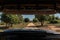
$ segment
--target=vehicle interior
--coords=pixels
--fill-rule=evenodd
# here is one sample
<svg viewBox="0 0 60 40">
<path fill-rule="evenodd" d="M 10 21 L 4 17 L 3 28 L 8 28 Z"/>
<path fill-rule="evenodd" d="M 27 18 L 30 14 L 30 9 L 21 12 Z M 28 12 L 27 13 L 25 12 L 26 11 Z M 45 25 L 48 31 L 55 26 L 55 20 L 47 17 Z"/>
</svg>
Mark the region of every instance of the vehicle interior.
<svg viewBox="0 0 60 40">
<path fill-rule="evenodd" d="M 0 0 L 0 40 L 30 40 L 28 39 L 32 40 L 36 39 L 37 40 L 60 40 L 60 0 Z"/>
</svg>

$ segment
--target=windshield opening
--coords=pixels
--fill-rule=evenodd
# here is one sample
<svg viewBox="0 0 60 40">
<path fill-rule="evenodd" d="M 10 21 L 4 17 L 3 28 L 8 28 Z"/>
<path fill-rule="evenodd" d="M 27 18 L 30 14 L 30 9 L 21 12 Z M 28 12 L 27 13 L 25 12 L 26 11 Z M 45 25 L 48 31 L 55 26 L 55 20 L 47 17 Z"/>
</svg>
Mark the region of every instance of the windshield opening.
<svg viewBox="0 0 60 40">
<path fill-rule="evenodd" d="M 35 29 L 40 30 L 38 29 L 49 30 L 58 31 L 59 33 L 60 29 L 59 31 L 60 23 L 60 15 L 59 17 L 60 14 L 59 13 L 53 14 L 46 14 L 48 15 L 44 14 L 43 15 L 33 14 L 6 14 L 2 12 L 0 12 L 0 30 L 2 31 L 6 29 Z"/>
</svg>

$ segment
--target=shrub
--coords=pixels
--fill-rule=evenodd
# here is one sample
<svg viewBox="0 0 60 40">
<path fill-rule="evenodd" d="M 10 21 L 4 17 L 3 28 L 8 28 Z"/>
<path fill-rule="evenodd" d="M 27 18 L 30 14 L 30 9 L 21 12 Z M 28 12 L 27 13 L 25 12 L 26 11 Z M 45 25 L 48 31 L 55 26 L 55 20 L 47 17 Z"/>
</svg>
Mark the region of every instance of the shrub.
<svg viewBox="0 0 60 40">
<path fill-rule="evenodd" d="M 25 18 L 24 21 L 25 22 L 29 22 L 30 21 L 29 18 Z"/>
<path fill-rule="evenodd" d="M 33 22 L 38 22 L 38 20 L 37 19 L 33 19 Z"/>
<path fill-rule="evenodd" d="M 53 20 L 48 23 L 53 23 L 54 24 L 59 22 L 55 20 Z"/>
</svg>

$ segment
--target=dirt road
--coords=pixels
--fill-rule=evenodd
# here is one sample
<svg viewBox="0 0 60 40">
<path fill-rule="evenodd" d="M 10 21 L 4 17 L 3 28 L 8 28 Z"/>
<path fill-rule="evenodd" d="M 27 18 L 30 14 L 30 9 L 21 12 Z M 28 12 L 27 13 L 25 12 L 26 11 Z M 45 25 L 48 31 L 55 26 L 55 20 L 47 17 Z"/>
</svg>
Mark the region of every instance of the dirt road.
<svg viewBox="0 0 60 40">
<path fill-rule="evenodd" d="M 30 22 L 27 26 L 27 27 L 32 26 L 37 26 L 35 24 L 31 23 Z"/>
<path fill-rule="evenodd" d="M 37 29 L 36 25 L 34 23 L 30 23 L 24 28 L 27 29 Z"/>
</svg>

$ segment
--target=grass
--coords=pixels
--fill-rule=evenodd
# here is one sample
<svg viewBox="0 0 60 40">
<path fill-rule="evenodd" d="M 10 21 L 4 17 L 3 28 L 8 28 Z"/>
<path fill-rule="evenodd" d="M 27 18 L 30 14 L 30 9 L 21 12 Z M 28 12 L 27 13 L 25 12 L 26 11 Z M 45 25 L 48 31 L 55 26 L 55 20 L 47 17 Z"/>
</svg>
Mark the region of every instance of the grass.
<svg viewBox="0 0 60 40">
<path fill-rule="evenodd" d="M 13 27 L 10 28 L 23 28 L 27 26 L 27 24 L 31 23 L 29 22 L 26 23 L 25 22 L 18 24 L 14 24 Z M 47 20 L 45 23 L 44 21 L 44 26 L 47 25 L 49 25 L 60 26 L 60 23 L 54 24 L 48 24 Z M 37 25 L 35 26 L 41 25 L 40 22 L 37 22 L 33 24 Z M 3 26 L 5 26 L 5 23 L 4 25 L 0 25 L 0 27 Z M 59 19 L 59 21 L 60 21 L 60 20 Z"/>
<path fill-rule="evenodd" d="M 25 22 L 18 24 L 14 24 L 13 27 L 9 27 L 8 29 L 13 29 L 18 28 L 22 28 L 26 27 L 29 22 L 27 23 L 23 23 Z M 7 25 L 3 24 L 5 25 L 0 25 L 0 32 L 2 32 L 6 29 L 2 29 Z"/>
<path fill-rule="evenodd" d="M 29 22 L 27 23 L 23 23 L 25 22 L 18 24 L 14 24 L 13 27 L 10 28 L 22 28 L 26 27 Z"/>
<path fill-rule="evenodd" d="M 18 24 L 14 24 L 13 27 L 8 27 L 12 29 L 17 28 L 23 28 L 27 26 L 30 22 L 25 23 L 25 22 Z M 54 24 L 48 24 L 48 21 L 46 21 L 45 23 L 44 21 L 44 26 L 42 27 L 47 27 L 48 25 L 52 25 L 58 27 L 60 27 L 60 23 Z M 37 23 L 33 23 L 37 26 L 35 27 L 39 26 L 40 28 L 39 24 L 40 26 L 40 22 L 35 22 Z M 2 26 L 3 27 L 5 25 L 0 25 L 0 28 Z M 3 29 L 0 29 L 1 32 Z M 60 20 L 59 19 L 59 21 L 60 21 Z"/>
<path fill-rule="evenodd" d="M 24 22 L 19 24 L 14 24 L 13 27 L 9 27 L 8 29 L 12 29 L 19 28 L 23 28 L 27 26 L 28 23 L 29 25 L 29 22 L 25 23 Z M 6 29 L 2 29 L 7 25 L 4 24 L 2 25 L 0 25 L 0 32 L 2 32 Z"/>
</svg>

